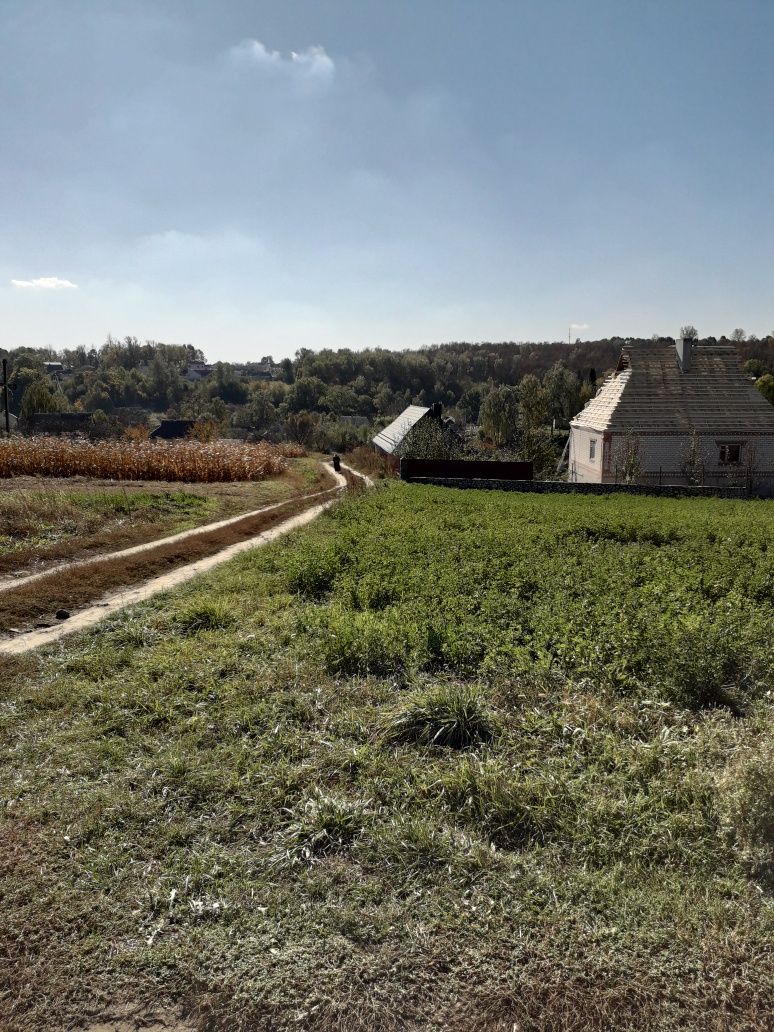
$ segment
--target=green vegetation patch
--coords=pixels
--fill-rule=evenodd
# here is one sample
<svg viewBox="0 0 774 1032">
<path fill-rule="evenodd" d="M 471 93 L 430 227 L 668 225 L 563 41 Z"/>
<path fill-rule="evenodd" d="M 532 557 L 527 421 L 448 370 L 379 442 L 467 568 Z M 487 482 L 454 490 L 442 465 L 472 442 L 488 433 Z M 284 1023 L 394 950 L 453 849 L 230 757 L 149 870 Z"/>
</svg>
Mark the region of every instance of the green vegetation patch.
<svg viewBox="0 0 774 1032">
<path fill-rule="evenodd" d="M 109 1001 L 173 998 L 198 1008 L 208 1028 L 384 1030 L 766 1029 L 774 1012 L 771 693 L 774 667 L 774 509 L 765 503 L 476 493 L 395 485 L 338 505 L 303 531 L 258 553 L 246 554 L 177 593 L 109 620 L 100 632 L 62 643 L 41 658 L 8 661 L 2 688 L 2 951 L 10 958 L 0 1008 L 12 1028 L 71 1028 Z"/>
</svg>

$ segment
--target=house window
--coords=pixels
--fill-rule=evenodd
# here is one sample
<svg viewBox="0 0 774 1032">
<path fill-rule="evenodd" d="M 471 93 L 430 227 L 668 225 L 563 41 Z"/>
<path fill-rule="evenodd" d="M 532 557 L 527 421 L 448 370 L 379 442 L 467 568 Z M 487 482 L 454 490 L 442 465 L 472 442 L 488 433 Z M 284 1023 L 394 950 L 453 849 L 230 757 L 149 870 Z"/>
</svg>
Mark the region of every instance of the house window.
<svg viewBox="0 0 774 1032">
<path fill-rule="evenodd" d="M 596 439 L 591 439 L 589 445 L 589 460 L 594 462 L 596 454 L 596 446 L 597 442 Z"/>
<path fill-rule="evenodd" d="M 722 465 L 739 465 L 741 458 L 741 444 L 723 444 L 719 446 L 719 463 Z"/>
</svg>

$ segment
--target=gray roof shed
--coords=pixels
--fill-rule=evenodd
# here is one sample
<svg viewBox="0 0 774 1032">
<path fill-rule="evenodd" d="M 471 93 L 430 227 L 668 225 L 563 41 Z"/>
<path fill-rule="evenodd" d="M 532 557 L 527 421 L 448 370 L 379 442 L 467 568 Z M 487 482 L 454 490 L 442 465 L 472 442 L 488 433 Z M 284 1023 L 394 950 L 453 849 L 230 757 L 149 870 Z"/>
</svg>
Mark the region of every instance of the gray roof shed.
<svg viewBox="0 0 774 1032">
<path fill-rule="evenodd" d="M 431 411 L 429 407 L 410 405 L 400 415 L 372 439 L 372 443 L 382 452 L 388 454 L 393 454 L 411 429 L 425 416 Z"/>
</svg>

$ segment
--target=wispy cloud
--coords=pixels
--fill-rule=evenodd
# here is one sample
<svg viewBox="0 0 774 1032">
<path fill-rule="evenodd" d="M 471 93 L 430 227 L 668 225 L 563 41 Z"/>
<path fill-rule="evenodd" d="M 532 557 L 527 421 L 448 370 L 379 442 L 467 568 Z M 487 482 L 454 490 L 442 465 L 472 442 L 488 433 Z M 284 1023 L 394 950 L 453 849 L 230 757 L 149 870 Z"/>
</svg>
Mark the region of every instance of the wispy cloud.
<svg viewBox="0 0 774 1032">
<path fill-rule="evenodd" d="M 308 76 L 323 79 L 330 79 L 335 71 L 335 63 L 322 46 L 311 46 L 299 52 L 292 51 L 288 56 L 284 56 L 278 51 L 269 49 L 258 39 L 246 39 L 230 49 L 229 56 L 234 63 L 252 65 L 267 68 L 295 70 Z"/>
<path fill-rule="evenodd" d="M 17 288 L 37 290 L 69 290 L 78 289 L 77 284 L 65 279 L 54 276 L 55 277 L 43 277 L 27 280 L 15 279 L 11 279 L 10 283 L 13 287 Z"/>
</svg>

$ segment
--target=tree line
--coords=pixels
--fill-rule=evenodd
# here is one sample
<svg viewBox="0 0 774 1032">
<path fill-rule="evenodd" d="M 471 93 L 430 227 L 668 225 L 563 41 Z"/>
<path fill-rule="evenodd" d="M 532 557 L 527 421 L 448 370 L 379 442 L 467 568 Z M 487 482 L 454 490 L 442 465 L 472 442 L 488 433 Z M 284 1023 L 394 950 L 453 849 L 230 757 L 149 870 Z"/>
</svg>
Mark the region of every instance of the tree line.
<svg viewBox="0 0 774 1032">
<path fill-rule="evenodd" d="M 431 405 L 439 401 L 458 427 L 479 425 L 483 436 L 497 448 L 522 447 L 536 427 L 566 427 L 615 365 L 624 343 L 646 343 L 644 339 L 615 337 L 571 344 L 564 342 L 454 342 L 415 350 L 347 349 L 301 350 L 276 366 L 276 378 L 268 382 L 247 378 L 231 363 L 216 363 L 207 377 L 196 383 L 185 377 L 189 365 L 204 361 L 203 352 L 189 345 L 173 345 L 127 337 L 120 340 L 110 336 L 100 348 L 52 349 L 16 348 L 0 352 L 9 359 L 12 409 L 23 417 L 39 412 L 75 411 L 96 412 L 109 424 L 128 425 L 164 416 L 209 419 L 234 436 L 290 438 L 305 444 L 342 450 L 395 417 L 409 404 Z M 727 343 L 736 346 L 746 373 L 757 378 L 758 389 L 774 403 L 774 333 L 761 340 L 736 329 L 730 338 L 706 337 L 697 344 Z M 45 363 L 60 362 L 64 371 L 53 376 L 46 372 Z M 652 338 L 669 344 L 671 338 Z"/>
</svg>

